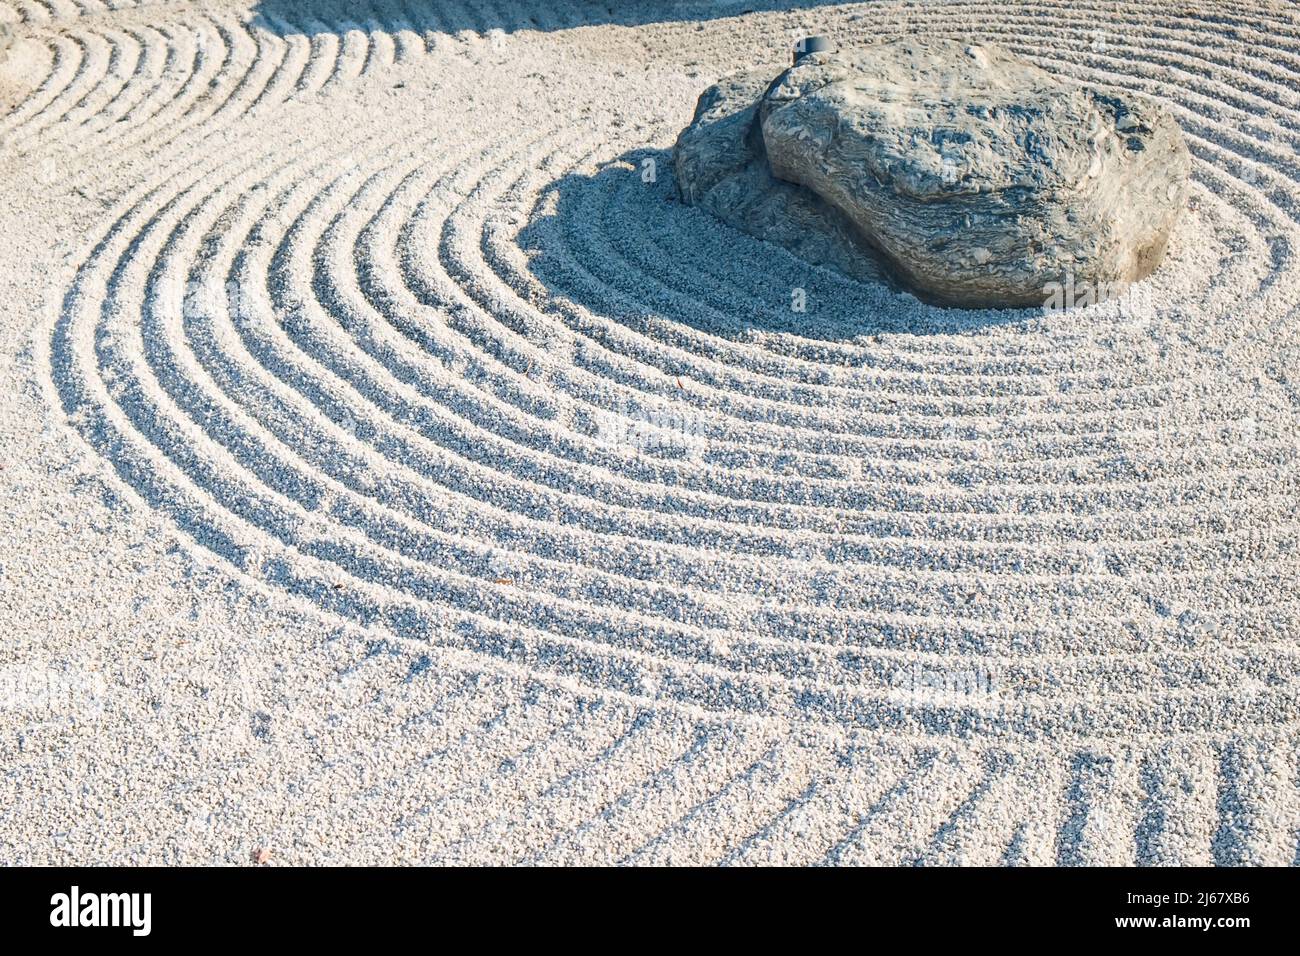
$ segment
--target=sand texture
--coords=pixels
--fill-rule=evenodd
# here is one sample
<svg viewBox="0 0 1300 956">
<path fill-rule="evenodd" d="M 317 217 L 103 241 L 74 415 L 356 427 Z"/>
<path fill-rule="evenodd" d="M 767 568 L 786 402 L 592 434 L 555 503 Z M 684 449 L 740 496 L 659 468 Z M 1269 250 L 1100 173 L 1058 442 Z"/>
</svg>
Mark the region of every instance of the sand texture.
<svg viewBox="0 0 1300 956">
<path fill-rule="evenodd" d="M 1294 864 L 1300 835 L 1300 495 L 1300 12 L 1283 0 L 1146 2 L 588 2 L 584 0 L 129 3 L 125 0 L 2 0 L 14 36 L 0 71 L 0 863 L 291 863 Z M 1118 302 L 1054 312 L 943 310 L 757 241 L 678 199 L 670 152 L 703 90 L 731 73 L 788 62 L 790 43 L 811 32 L 867 41 L 915 34 L 1000 45 L 1064 80 L 1151 97 L 1180 123 L 1193 159 L 1190 196 L 1160 269 Z"/>
</svg>

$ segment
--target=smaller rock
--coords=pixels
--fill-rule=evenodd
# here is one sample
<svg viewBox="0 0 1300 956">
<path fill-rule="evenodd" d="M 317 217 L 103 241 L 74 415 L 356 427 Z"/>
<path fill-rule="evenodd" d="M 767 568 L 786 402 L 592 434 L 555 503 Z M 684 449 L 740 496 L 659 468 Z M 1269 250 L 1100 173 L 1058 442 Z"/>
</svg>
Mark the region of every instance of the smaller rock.
<svg viewBox="0 0 1300 956">
<path fill-rule="evenodd" d="M 267 848 L 258 846 L 254 848 L 250 856 L 251 860 L 254 864 L 261 865 L 267 864 L 271 859 L 271 851 Z"/>
</svg>

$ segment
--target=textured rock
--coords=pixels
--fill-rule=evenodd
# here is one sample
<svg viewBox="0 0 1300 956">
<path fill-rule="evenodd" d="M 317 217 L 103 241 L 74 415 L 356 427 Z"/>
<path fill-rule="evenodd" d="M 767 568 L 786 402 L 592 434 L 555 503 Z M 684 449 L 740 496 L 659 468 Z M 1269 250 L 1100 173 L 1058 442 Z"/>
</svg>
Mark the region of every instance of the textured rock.
<svg viewBox="0 0 1300 956">
<path fill-rule="evenodd" d="M 757 73 L 734 78 L 705 92 L 693 123 L 678 140 L 676 173 L 683 196 L 747 231 L 862 278 L 884 270 L 927 302 L 970 307 L 1041 306 L 1052 282 L 1095 288 L 1103 298 L 1152 272 L 1164 255 L 1168 235 L 1186 201 L 1191 161 L 1178 126 L 1164 111 L 1142 98 L 1073 87 L 997 48 L 939 39 L 871 45 L 852 51 L 807 54 L 764 89 Z M 817 238 L 790 235 L 816 229 Z"/>
</svg>

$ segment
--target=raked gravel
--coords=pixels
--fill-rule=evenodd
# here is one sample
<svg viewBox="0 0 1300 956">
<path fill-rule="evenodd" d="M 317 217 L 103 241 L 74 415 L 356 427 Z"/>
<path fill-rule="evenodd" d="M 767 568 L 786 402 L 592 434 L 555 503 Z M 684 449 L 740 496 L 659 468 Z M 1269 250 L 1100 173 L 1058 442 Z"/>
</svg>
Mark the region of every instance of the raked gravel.
<svg viewBox="0 0 1300 956">
<path fill-rule="evenodd" d="M 0 65 L 0 787 L 0 862 L 987 863 L 1287 863 L 1300 855 L 1300 561 L 1297 550 L 1300 323 L 1300 16 L 1289 3 L 756 2 L 166 3 L 6 0 L 15 42 Z M 912 33 L 1000 43 L 1061 77 L 1155 96 L 1182 124 L 1195 160 L 1191 202 L 1160 271 L 1121 302 L 1052 313 L 942 310 L 801 262 L 677 201 L 668 152 L 702 90 L 728 72 L 786 59 L 790 42 L 812 31 L 849 43 Z"/>
</svg>

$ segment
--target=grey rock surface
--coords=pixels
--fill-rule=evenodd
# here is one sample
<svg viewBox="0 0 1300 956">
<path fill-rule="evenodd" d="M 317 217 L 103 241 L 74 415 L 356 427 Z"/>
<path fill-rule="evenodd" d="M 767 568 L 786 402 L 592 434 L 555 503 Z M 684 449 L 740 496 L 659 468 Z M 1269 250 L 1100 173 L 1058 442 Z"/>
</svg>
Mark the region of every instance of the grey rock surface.
<svg viewBox="0 0 1300 956">
<path fill-rule="evenodd" d="M 1050 283 L 1096 288 L 1098 298 L 1110 297 L 1157 268 L 1188 192 L 1190 157 L 1176 122 L 1155 104 L 1140 97 L 1072 86 L 998 48 L 941 40 L 910 40 L 805 56 L 766 85 L 757 72 L 725 80 L 702 95 L 694 121 L 678 140 L 675 165 L 681 194 L 739 228 L 862 279 L 885 273 L 926 301 L 952 306 L 994 308 L 1042 306 Z"/>
</svg>

